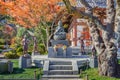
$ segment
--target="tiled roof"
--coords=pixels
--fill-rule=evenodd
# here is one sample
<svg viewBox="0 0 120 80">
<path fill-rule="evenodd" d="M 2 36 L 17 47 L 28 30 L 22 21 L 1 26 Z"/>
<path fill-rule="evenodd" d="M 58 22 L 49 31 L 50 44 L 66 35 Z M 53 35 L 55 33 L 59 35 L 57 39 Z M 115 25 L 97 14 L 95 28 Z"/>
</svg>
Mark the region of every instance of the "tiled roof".
<svg viewBox="0 0 120 80">
<path fill-rule="evenodd" d="M 106 0 L 86 0 L 89 4 L 90 5 L 93 7 L 98 7 L 105 8 L 106 6 Z M 75 6 L 79 7 L 83 7 L 83 6 L 80 1 L 81 0 L 75 0 L 77 1 L 77 5 Z"/>
<path fill-rule="evenodd" d="M 108 0 L 85 0 L 93 7 L 97 7 L 106 8 L 106 1 Z M 80 1 L 81 0 L 76 0 L 77 4 L 76 6 L 79 7 L 83 7 L 83 6 Z M 59 3 L 58 4 L 58 5 L 63 6 L 65 5 L 63 4 L 65 3 L 61 2 Z M 115 0 L 115 1 L 116 1 L 117 0 Z"/>
</svg>

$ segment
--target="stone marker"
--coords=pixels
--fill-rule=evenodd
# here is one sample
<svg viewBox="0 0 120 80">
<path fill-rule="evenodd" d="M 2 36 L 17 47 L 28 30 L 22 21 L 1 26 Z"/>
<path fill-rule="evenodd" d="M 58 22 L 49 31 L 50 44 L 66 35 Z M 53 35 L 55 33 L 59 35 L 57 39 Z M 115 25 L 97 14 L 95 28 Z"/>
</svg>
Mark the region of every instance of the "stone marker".
<svg viewBox="0 0 120 80">
<path fill-rule="evenodd" d="M 39 54 L 38 49 L 37 40 L 35 36 L 33 36 L 33 39 L 34 43 L 32 55 L 40 55 L 40 52 Z"/>
<path fill-rule="evenodd" d="M 0 73 L 8 72 L 12 73 L 13 71 L 13 62 L 12 62 L 8 60 L 0 60 Z"/>
<path fill-rule="evenodd" d="M 92 68 L 94 68 L 98 67 L 98 61 L 97 57 L 91 57 L 90 60 L 89 66 Z"/>
<path fill-rule="evenodd" d="M 19 59 L 19 68 L 28 68 L 32 67 L 32 63 L 31 56 L 28 54 L 25 55 L 27 56 L 21 56 Z"/>
</svg>

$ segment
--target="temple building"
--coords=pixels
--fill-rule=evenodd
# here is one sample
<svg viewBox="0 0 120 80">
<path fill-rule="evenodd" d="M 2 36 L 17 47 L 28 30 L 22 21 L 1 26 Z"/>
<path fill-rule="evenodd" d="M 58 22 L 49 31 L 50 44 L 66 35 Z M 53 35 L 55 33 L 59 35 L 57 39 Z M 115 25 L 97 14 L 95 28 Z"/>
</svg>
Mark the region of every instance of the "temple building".
<svg viewBox="0 0 120 80">
<path fill-rule="evenodd" d="M 70 24 L 68 31 L 70 38 L 71 46 L 75 46 L 79 47 L 80 45 L 80 41 L 79 40 L 80 38 L 84 39 L 84 42 L 86 47 L 90 47 L 92 42 L 91 39 L 91 37 L 89 33 L 89 25 L 87 25 L 87 19 L 86 19 L 75 17 L 74 16 L 71 22 L 71 26 Z M 97 16 L 105 26 L 106 20 L 106 0 L 86 0 L 93 8 L 93 12 L 94 16 Z M 77 3 L 76 6 L 79 10 L 85 11 L 85 9 L 81 3 L 80 0 L 76 0 Z"/>
</svg>

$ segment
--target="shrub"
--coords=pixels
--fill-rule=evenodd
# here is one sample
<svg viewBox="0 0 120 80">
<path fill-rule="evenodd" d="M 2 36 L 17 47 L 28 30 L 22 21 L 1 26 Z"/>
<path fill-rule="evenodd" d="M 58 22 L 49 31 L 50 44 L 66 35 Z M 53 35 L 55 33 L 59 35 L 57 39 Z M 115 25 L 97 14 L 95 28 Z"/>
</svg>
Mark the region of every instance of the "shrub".
<svg viewBox="0 0 120 80">
<path fill-rule="evenodd" d="M 0 39 L 0 45 L 4 45 L 5 44 L 5 40 L 4 39 Z"/>
<path fill-rule="evenodd" d="M 23 48 L 22 47 L 18 47 L 16 51 L 18 53 L 19 52 L 23 52 Z"/>
<path fill-rule="evenodd" d="M 23 49 L 21 45 L 19 44 L 15 44 L 17 43 L 13 44 L 10 46 L 13 50 L 12 49 L 12 54 L 13 52 L 16 56 L 17 54 L 17 57 L 21 57 L 19 56 L 23 55 Z"/>
<path fill-rule="evenodd" d="M 17 52 L 17 54 L 19 57 L 23 55 L 23 52 Z"/>
<path fill-rule="evenodd" d="M 4 50 L 0 49 L 0 53 Z"/>
<path fill-rule="evenodd" d="M 5 45 L 0 45 L 0 49 L 5 49 L 4 46 Z"/>
<path fill-rule="evenodd" d="M 28 52 L 32 52 L 33 50 L 33 45 L 29 45 L 28 48 Z"/>
<path fill-rule="evenodd" d="M 45 48 L 44 44 L 40 44 L 38 45 L 38 49 L 40 53 L 41 54 L 45 54 L 46 51 Z"/>
<path fill-rule="evenodd" d="M 39 47 L 44 48 L 45 50 L 45 48 L 44 44 L 39 44 Z"/>
<path fill-rule="evenodd" d="M 11 59 L 15 59 L 19 57 L 18 55 L 10 51 L 11 52 L 5 52 L 4 54 L 5 58 Z"/>
<path fill-rule="evenodd" d="M 49 53 L 46 51 L 45 50 L 44 55 Z"/>
<path fill-rule="evenodd" d="M 28 50 L 28 54 L 32 55 L 31 54 L 33 53 L 29 51 Z"/>
</svg>

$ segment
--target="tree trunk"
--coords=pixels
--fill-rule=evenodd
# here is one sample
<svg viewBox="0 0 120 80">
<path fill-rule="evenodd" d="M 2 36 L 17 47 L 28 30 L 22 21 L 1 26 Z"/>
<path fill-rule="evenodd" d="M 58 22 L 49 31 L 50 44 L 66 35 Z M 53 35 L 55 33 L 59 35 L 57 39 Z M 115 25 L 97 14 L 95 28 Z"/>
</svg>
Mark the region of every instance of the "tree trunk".
<svg viewBox="0 0 120 80">
<path fill-rule="evenodd" d="M 46 33 L 47 37 L 46 44 L 47 51 L 48 51 L 49 43 L 49 30 L 47 26 L 46 29 Z"/>
<path fill-rule="evenodd" d="M 117 50 L 115 45 L 113 44 L 115 43 L 110 42 L 109 41 L 105 50 L 104 48 L 101 52 L 100 54 L 99 52 L 98 58 L 98 62 L 99 74 L 105 76 L 116 77 L 117 75 L 117 63 L 118 65 L 117 60 Z"/>
<path fill-rule="evenodd" d="M 118 36 L 117 37 L 117 43 L 120 43 L 120 1 L 118 0 L 117 1 L 117 5 L 116 10 L 117 8 L 116 13 L 116 20 L 115 25 L 116 23 L 115 27 L 115 30 Z"/>
<path fill-rule="evenodd" d="M 43 36 L 41 29 L 42 31 L 42 26 L 41 28 L 42 25 L 39 26 L 39 31 L 38 32 L 40 36 L 42 42 L 44 46 L 46 46 L 45 42 L 46 44 L 44 37 L 43 38 L 44 34 Z M 46 48 L 45 50 L 47 50 Z"/>
<path fill-rule="evenodd" d="M 105 37 L 103 34 L 103 38 L 100 34 L 100 31 L 97 27 L 93 22 L 89 22 L 90 29 L 90 33 L 92 37 L 92 40 L 98 54 L 98 66 L 99 74 L 105 76 L 116 77 L 117 73 L 117 49 L 115 45 L 113 44 L 115 43 L 110 42 L 106 43 L 106 46 L 105 43 L 104 41 L 106 41 L 102 39 L 104 39 L 108 36 L 106 33 Z"/>
<path fill-rule="evenodd" d="M 91 24 L 88 26 L 91 26 L 90 29 L 93 41 L 98 54 L 98 64 L 99 74 L 105 76 L 113 77 L 117 77 L 117 67 L 118 63 L 117 58 L 117 49 L 114 43 L 114 26 L 115 12 L 113 6 L 115 4 L 110 4 L 113 2 L 111 1 L 113 0 L 109 1 L 108 6 L 109 4 L 107 11 L 107 20 L 108 18 L 106 29 L 102 30 L 100 31 L 102 31 L 102 35 L 99 34 L 99 30 L 96 28 L 100 25 L 96 25 L 95 22 L 92 22 L 92 24 L 88 23 Z"/>
</svg>

